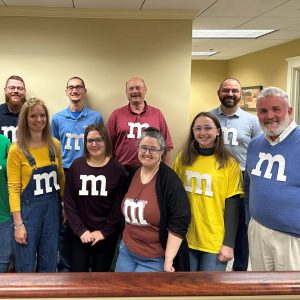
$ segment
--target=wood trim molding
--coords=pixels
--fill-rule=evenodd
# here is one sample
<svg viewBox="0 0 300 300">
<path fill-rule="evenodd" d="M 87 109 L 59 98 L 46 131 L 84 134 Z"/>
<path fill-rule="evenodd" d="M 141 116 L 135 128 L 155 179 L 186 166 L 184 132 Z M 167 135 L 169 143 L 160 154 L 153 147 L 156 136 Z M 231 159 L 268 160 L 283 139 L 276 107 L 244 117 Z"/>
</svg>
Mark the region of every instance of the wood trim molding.
<svg viewBox="0 0 300 300">
<path fill-rule="evenodd" d="M 181 273 L 176 273 L 50 273 L 26 273 L 8 273 L 0 275 L 0 298 L 35 298 L 86 297 L 140 297 L 195 296 L 242 296 L 283 295 L 300 295 L 300 272 L 215 272 Z"/>
</svg>

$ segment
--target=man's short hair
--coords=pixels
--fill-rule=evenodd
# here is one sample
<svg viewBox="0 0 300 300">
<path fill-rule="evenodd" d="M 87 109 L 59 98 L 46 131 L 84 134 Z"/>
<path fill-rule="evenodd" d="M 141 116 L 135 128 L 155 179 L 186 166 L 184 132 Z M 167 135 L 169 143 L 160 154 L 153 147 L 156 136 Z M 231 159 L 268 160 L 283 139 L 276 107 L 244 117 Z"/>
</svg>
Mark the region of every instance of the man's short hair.
<svg viewBox="0 0 300 300">
<path fill-rule="evenodd" d="M 85 83 L 83 79 L 77 76 L 73 76 L 75 77 L 71 77 L 69 80 L 68 78 L 67 85 L 68 88 L 68 84 L 70 80 L 76 79 L 81 81 L 83 88 L 85 88 Z"/>
<path fill-rule="evenodd" d="M 24 81 L 20 76 L 16 75 L 13 75 L 9 77 L 6 82 L 5 87 L 7 87 L 8 81 L 11 80 L 17 80 L 22 82 L 24 86 L 25 89 L 25 82 Z"/>
</svg>

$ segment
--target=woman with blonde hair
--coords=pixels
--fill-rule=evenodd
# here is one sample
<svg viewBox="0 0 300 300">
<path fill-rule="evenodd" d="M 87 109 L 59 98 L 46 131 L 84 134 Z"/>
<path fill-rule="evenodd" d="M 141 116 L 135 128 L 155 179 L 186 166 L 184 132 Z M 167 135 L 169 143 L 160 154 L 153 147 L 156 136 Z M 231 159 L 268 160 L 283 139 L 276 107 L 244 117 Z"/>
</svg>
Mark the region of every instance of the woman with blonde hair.
<svg viewBox="0 0 300 300">
<path fill-rule="evenodd" d="M 16 260 L 15 264 L 16 272 L 55 272 L 56 268 L 58 239 L 61 211 L 61 206 L 60 199 L 63 195 L 64 177 L 61 158 L 60 144 L 57 140 L 52 138 L 49 121 L 49 115 L 48 110 L 43 101 L 33 98 L 25 102 L 21 110 L 19 117 L 16 143 L 11 146 L 8 156 L 7 168 L 8 170 L 8 178 L 9 200 L 14 222 L 14 235 L 16 243 L 16 247 L 15 254 Z"/>
</svg>

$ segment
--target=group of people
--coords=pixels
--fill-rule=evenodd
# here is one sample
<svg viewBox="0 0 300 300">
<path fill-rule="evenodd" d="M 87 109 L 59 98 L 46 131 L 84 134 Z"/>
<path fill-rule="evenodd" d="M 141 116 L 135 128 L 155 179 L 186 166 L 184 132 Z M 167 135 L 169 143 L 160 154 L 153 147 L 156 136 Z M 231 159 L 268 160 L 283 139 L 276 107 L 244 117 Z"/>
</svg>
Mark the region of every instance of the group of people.
<svg viewBox="0 0 300 300">
<path fill-rule="evenodd" d="M 7 272 L 14 255 L 15 272 L 89 272 L 106 272 L 112 270 L 117 272 L 196 271 L 225 271 L 228 261 L 234 258 L 233 271 L 247 271 L 250 251 L 251 270 L 300 270 L 300 231 L 297 171 L 297 153 L 299 128 L 292 119 L 292 110 L 285 92 L 276 87 L 265 88 L 257 97 L 257 117 L 238 108 L 242 93 L 240 82 L 232 77 L 222 81 L 217 92 L 221 105 L 209 112 L 200 112 L 193 119 L 183 147 L 171 166 L 172 139 L 163 112 L 145 102 L 147 88 L 143 79 L 134 76 L 125 83 L 128 104 L 112 112 L 105 127 L 101 114 L 86 107 L 83 99 L 87 91 L 84 81 L 76 76 L 67 81 L 66 92 L 71 104 L 65 109 L 53 115 L 51 121 L 45 102 L 32 98 L 26 101 L 25 83 L 20 76 L 10 76 L 4 87 L 6 101 L 0 107 L 0 236 L 4 238 L 0 251 L 0 272 Z"/>
</svg>

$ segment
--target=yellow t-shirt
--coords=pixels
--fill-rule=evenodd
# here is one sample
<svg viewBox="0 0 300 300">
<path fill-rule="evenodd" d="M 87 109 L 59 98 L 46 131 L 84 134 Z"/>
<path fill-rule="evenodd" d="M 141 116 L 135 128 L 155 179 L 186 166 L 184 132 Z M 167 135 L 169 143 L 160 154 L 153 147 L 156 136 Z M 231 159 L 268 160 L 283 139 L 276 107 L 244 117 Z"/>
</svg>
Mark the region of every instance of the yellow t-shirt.
<svg viewBox="0 0 300 300">
<path fill-rule="evenodd" d="M 12 212 L 21 211 L 20 204 L 20 196 L 28 184 L 32 174 L 32 168 L 23 152 L 18 148 L 16 144 L 12 144 L 10 148 L 7 160 L 8 187 L 10 208 Z M 49 156 L 49 152 L 48 145 L 40 148 L 29 148 L 29 151 L 34 158 L 36 163 L 36 168 L 44 167 L 50 165 L 51 163 Z M 59 193 L 61 197 L 63 196 L 64 182 L 64 173 L 63 171 L 60 144 L 58 140 L 54 139 L 55 146 L 58 154 L 56 154 L 55 159 L 55 164 L 57 165 L 58 173 L 58 183 L 60 187 Z"/>
<path fill-rule="evenodd" d="M 207 156 L 198 156 L 195 162 L 190 166 L 181 164 L 181 154 L 179 154 L 173 164 L 173 168 L 176 172 L 182 181 L 190 201 L 192 218 L 188 231 L 187 237 L 189 248 L 210 253 L 218 253 L 223 244 L 224 234 L 224 220 L 225 200 L 237 194 L 244 195 L 242 185 L 242 177 L 239 163 L 233 159 L 228 162 L 225 167 L 218 169 L 218 165 L 216 161 L 215 155 Z"/>
</svg>

